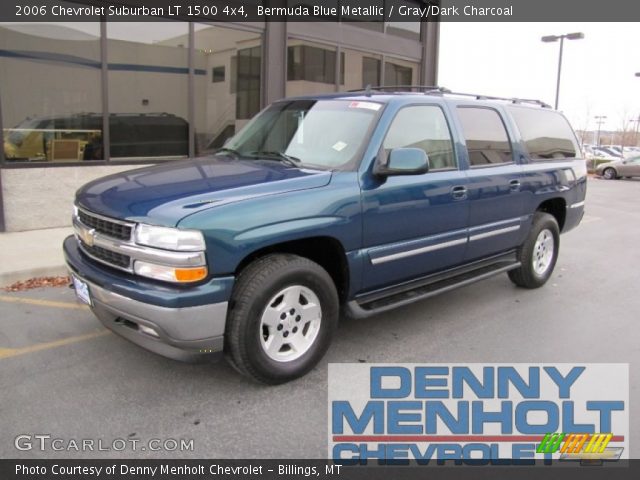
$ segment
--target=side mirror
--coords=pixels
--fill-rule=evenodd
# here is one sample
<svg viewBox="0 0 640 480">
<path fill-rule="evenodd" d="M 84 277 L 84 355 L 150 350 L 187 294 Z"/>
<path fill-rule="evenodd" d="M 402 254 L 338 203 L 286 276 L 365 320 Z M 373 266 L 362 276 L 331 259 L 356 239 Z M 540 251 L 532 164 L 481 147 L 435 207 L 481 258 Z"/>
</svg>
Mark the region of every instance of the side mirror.
<svg viewBox="0 0 640 480">
<path fill-rule="evenodd" d="M 377 162 L 374 170 L 374 174 L 381 176 L 414 175 L 419 175 L 428 172 L 429 168 L 429 160 L 428 156 L 424 150 L 417 148 L 394 148 L 389 153 L 388 160 L 386 166 Z"/>
</svg>

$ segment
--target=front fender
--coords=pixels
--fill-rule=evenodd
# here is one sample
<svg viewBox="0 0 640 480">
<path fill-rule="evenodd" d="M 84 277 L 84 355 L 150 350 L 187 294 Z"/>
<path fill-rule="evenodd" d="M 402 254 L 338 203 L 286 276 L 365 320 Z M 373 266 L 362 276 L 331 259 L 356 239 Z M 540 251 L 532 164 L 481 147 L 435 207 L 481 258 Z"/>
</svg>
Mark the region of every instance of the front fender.
<svg viewBox="0 0 640 480">
<path fill-rule="evenodd" d="M 362 240 L 360 191 L 356 172 L 337 172 L 330 183 L 323 187 L 285 193 L 250 199 L 230 204 L 217 206 L 189 216 L 179 222 L 180 228 L 191 228 L 201 230 L 205 236 L 209 269 L 214 275 L 224 275 L 234 273 L 242 260 L 256 251 L 281 243 L 313 237 L 329 237 L 339 241 L 346 253 L 360 248 Z"/>
</svg>

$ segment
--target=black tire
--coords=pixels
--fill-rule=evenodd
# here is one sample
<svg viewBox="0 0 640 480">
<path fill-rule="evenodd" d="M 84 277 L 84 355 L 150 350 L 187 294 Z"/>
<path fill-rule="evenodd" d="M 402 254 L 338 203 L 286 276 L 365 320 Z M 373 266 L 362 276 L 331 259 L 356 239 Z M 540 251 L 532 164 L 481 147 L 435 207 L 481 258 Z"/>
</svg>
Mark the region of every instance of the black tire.
<svg viewBox="0 0 640 480">
<path fill-rule="evenodd" d="M 339 300 L 336 288 L 329 274 L 322 267 L 308 259 L 290 254 L 273 254 L 261 258 L 253 262 L 241 272 L 234 288 L 227 321 L 225 339 L 225 350 L 229 361 L 240 373 L 266 384 L 280 384 L 302 376 L 312 369 L 323 357 L 328 348 L 339 317 Z M 275 332 L 262 325 L 262 319 L 268 308 L 273 308 L 273 304 L 269 303 L 278 293 L 298 286 L 313 293 L 319 301 L 320 311 L 320 320 L 313 340 L 308 343 L 308 349 L 300 357 L 289 360 L 277 361 L 270 357 L 264 344 Z M 298 315 L 279 322 L 291 322 L 283 328 L 278 324 L 278 333 L 294 335 L 292 328 L 297 330 L 295 322 Z M 290 347 L 292 356 L 296 354 L 294 348 Z M 302 327 L 297 335 L 303 335 Z M 282 355 L 278 351 L 271 355 Z"/>
<path fill-rule="evenodd" d="M 542 212 L 535 212 L 533 220 L 531 230 L 525 241 L 517 250 L 517 258 L 522 265 L 518 268 L 508 272 L 509 277 L 513 283 L 520 287 L 531 289 L 540 287 L 545 284 L 553 272 L 558 257 L 560 244 L 559 239 L 559 229 L 557 221 L 552 215 Z M 534 268 L 534 258 L 538 258 L 537 255 L 547 251 L 546 249 L 536 250 L 536 243 L 542 232 L 548 232 L 553 239 L 553 250 L 550 258 L 545 263 L 546 267 L 543 269 L 540 262 Z"/>
<path fill-rule="evenodd" d="M 603 177 L 608 180 L 612 180 L 618 178 L 616 170 L 614 168 L 608 167 L 610 168 L 606 168 L 603 172 Z"/>
</svg>

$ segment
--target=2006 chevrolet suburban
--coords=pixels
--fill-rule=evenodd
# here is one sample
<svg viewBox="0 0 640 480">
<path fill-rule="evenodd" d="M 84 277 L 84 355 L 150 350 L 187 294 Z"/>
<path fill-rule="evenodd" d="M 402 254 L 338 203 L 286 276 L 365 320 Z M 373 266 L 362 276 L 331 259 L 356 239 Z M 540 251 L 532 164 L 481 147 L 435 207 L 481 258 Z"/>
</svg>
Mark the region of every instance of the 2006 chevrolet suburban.
<svg viewBox="0 0 640 480">
<path fill-rule="evenodd" d="M 266 383 L 281 383 L 305 374 L 319 362 L 328 347 L 340 313 L 365 317 L 506 271 L 518 287 L 540 288 L 552 274 L 559 252 L 559 234 L 576 227 L 582 218 L 586 191 L 586 167 L 570 125 L 564 117 L 541 102 L 457 94 L 432 86 L 406 92 L 378 90 L 284 99 L 266 108 L 215 155 L 138 169 L 93 181 L 77 191 L 73 221 L 76 234 L 64 240 L 64 251 L 77 293 L 108 328 L 151 351 L 182 360 L 217 357 L 224 353 L 238 371 Z"/>
</svg>

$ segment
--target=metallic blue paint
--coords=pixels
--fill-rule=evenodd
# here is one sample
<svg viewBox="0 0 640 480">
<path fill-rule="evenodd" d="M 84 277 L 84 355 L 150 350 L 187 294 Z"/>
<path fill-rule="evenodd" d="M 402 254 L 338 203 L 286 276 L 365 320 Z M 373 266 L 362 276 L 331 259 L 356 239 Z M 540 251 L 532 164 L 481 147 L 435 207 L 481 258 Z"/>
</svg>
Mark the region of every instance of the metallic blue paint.
<svg viewBox="0 0 640 480">
<path fill-rule="evenodd" d="M 512 143 L 513 164 L 471 169 L 456 110 L 459 105 L 488 105 L 487 101 L 459 100 L 429 95 L 376 95 L 374 100 L 385 104 L 360 162 L 352 171 L 327 172 L 300 169 L 275 162 L 210 157 L 165 164 L 110 176 L 90 183 L 77 192 L 77 202 L 89 210 L 104 215 L 127 220 L 202 230 L 206 239 L 209 270 L 216 278 L 202 285 L 182 288 L 170 287 L 99 267 L 80 256 L 72 241 L 64 242 L 68 260 L 94 282 L 113 285 L 125 294 L 155 302 L 181 303 L 210 302 L 226 300 L 230 297 L 234 274 L 241 262 L 257 251 L 282 243 L 313 238 L 327 238 L 337 241 L 343 248 L 349 271 L 348 300 L 359 293 L 380 288 L 508 250 L 521 244 L 528 232 L 534 212 L 545 201 L 558 198 L 568 206 L 584 201 L 586 190 L 586 170 L 582 159 L 530 163 L 513 122 L 500 102 L 490 103 L 502 116 Z M 451 132 L 458 168 L 412 176 L 379 177 L 372 173 L 385 134 L 395 115 L 403 107 L 416 104 L 437 105 L 444 111 Z M 583 208 L 567 208 L 563 232 L 575 227 L 582 217 Z M 512 219 L 519 219 L 521 228 L 468 242 L 469 236 L 519 224 Z M 374 264 L 371 260 L 417 249 L 425 249 L 416 254 Z M 354 100 L 372 100 L 360 94 L 331 94 L 322 98 L 347 97 Z M 426 247 L 448 242 L 454 245 L 435 250 Z M 454 187 L 465 187 L 466 194 L 456 195 Z M 512 180 L 520 181 L 518 189 L 512 188 Z"/>
<path fill-rule="evenodd" d="M 185 216 L 222 204 L 233 203 L 244 199 L 325 186 L 330 180 L 332 172 L 292 168 L 276 161 L 260 160 L 236 160 L 221 156 L 212 156 L 166 163 L 111 175 L 86 184 L 77 193 L 76 202 L 90 211 L 111 217 L 166 226 L 174 226 Z"/>
</svg>

